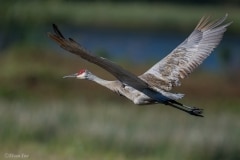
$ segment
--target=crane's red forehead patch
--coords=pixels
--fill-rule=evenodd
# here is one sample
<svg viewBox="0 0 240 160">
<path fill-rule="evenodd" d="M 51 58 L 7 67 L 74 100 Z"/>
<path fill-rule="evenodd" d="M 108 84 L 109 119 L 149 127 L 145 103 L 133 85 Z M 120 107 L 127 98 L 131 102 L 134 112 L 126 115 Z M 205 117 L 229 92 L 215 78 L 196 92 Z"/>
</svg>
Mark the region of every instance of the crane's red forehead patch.
<svg viewBox="0 0 240 160">
<path fill-rule="evenodd" d="M 84 69 L 81 69 L 81 71 L 80 69 L 78 73 L 79 75 L 85 72 L 87 70 Z"/>
</svg>

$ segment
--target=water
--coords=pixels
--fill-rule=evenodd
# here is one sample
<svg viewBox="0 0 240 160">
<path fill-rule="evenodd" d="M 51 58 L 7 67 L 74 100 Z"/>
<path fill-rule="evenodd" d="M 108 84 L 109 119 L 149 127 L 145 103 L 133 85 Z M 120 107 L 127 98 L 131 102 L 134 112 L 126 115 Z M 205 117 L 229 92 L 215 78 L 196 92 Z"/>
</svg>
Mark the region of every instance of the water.
<svg viewBox="0 0 240 160">
<path fill-rule="evenodd" d="M 92 51 L 92 52 L 103 51 L 107 52 L 111 58 L 116 59 L 126 59 L 140 64 L 150 62 L 157 62 L 163 58 L 168 54 L 175 48 L 183 41 L 187 38 L 190 33 L 178 33 L 168 32 L 164 33 L 156 32 L 147 32 L 119 30 L 89 29 L 78 29 L 74 28 L 76 29 L 71 29 L 71 33 L 64 29 L 64 32 L 79 42 L 88 49 Z M 225 35 L 223 39 L 220 44 L 214 51 L 204 62 L 201 66 L 204 69 L 208 68 L 214 70 L 221 69 L 220 52 L 227 49 L 233 56 L 231 61 L 238 64 L 238 68 L 240 65 L 240 53 L 239 55 L 240 47 L 240 36 Z"/>
<path fill-rule="evenodd" d="M 113 61 L 119 59 L 123 60 L 127 60 L 138 64 L 147 63 L 150 61 L 154 64 L 160 60 L 168 54 L 175 48 L 183 41 L 187 38 L 191 31 L 189 33 L 167 32 L 140 31 L 116 30 L 84 28 L 69 28 L 62 26 L 60 26 L 61 31 L 66 35 L 75 39 L 89 50 L 95 53 L 100 52 L 105 52 Z M 227 49 L 232 56 L 230 61 L 232 62 L 231 66 L 235 66 L 240 67 L 240 35 L 231 35 L 225 34 L 222 41 L 218 47 L 214 51 L 204 62 L 201 66 L 204 69 L 208 69 L 217 70 L 221 68 L 220 54 L 222 51 Z M 52 28 L 48 27 L 47 29 L 32 29 L 30 34 L 28 30 L 28 34 L 15 31 L 9 33 L 13 35 L 0 34 L 0 39 L 2 48 L 4 48 L 3 44 L 11 45 L 11 43 L 21 42 L 25 38 L 31 46 L 35 44 L 39 45 L 39 43 L 47 44 L 51 44 L 53 48 L 57 48 L 62 51 L 58 46 L 51 42 L 46 35 L 47 32 L 52 31 Z M 5 39 L 2 37 L 7 37 Z"/>
</svg>

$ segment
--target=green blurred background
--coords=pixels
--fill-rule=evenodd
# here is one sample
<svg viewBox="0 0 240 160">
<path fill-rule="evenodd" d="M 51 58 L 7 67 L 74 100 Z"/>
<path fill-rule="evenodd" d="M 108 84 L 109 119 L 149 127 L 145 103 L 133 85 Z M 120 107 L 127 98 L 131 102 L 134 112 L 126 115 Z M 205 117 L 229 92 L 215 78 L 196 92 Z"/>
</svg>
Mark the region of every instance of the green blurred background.
<svg viewBox="0 0 240 160">
<path fill-rule="evenodd" d="M 1 20 L 0 25 L 0 136 L 0 159 L 14 159 L 18 156 L 28 159 L 38 160 L 43 159 L 58 160 L 69 159 L 100 160 L 127 160 L 138 159 L 142 160 L 207 159 L 240 159 L 240 68 L 239 46 L 240 42 L 240 2 L 236 0 L 213 0 L 209 1 L 177 0 L 168 1 L 140 0 L 121 1 L 115 0 L 99 0 L 85 1 L 69 0 L 33 1 L 21 0 L 2 1 L 0 7 Z M 118 96 L 106 89 L 91 82 L 72 79 L 62 79 L 62 76 L 76 72 L 81 68 L 86 68 L 97 75 L 106 79 L 114 79 L 111 75 L 98 67 L 65 52 L 47 37 L 47 33 L 52 31 L 51 24 L 56 23 L 69 36 L 77 40 L 97 55 L 106 57 L 118 63 L 136 74 L 141 74 L 167 54 L 190 34 L 200 18 L 205 15 L 210 15 L 214 18 L 220 18 L 226 13 L 230 14 L 227 21 L 234 22 L 229 28 L 214 54 L 188 78 L 182 81 L 182 86 L 174 89 L 175 92 L 186 93 L 185 98 L 181 102 L 203 108 L 205 112 L 205 118 L 193 117 L 182 112 L 163 105 L 143 106 L 136 106 L 126 99 Z"/>
</svg>

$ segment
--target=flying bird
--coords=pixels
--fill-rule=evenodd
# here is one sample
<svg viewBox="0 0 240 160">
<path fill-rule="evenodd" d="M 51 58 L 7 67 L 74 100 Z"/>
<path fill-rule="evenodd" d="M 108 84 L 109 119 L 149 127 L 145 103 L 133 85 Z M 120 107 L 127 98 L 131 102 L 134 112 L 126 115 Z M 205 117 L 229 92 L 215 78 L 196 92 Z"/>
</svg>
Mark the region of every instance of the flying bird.
<svg viewBox="0 0 240 160">
<path fill-rule="evenodd" d="M 65 78 L 73 78 L 91 80 L 115 92 L 120 95 L 124 96 L 130 100 L 135 104 L 142 105 L 161 103 L 178 109 L 195 116 L 203 117 L 203 110 L 199 108 L 185 105 L 177 101 L 182 98 L 183 98 L 184 94 L 178 93 L 172 93 L 170 92 L 173 87 L 181 85 L 180 80 L 186 77 L 209 56 L 212 51 L 220 42 L 224 33 L 231 22 L 223 24 L 227 17 L 227 13 L 225 16 L 214 21 L 209 21 L 209 17 L 202 17 L 192 33 L 168 55 L 140 76 L 137 76 L 111 61 L 107 59 L 93 55 L 92 53 L 88 51 L 80 44 L 71 38 L 65 38 L 56 25 L 53 24 L 54 33 L 48 33 L 49 37 L 60 45 L 64 49 L 84 59 L 101 67 L 113 75 L 118 80 L 109 81 L 98 77 L 86 69 L 82 69 L 77 73 L 62 77 Z"/>
</svg>

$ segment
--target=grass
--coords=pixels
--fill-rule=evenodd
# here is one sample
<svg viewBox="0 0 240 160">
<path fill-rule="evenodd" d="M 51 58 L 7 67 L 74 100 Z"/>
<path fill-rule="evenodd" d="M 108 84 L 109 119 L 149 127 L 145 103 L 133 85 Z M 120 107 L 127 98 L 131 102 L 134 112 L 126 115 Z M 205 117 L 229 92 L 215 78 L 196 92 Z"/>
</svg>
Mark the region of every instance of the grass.
<svg viewBox="0 0 240 160">
<path fill-rule="evenodd" d="M 239 159 L 239 136 L 240 131 L 239 122 L 239 112 L 230 112 L 226 109 L 222 110 L 207 110 L 206 118 L 197 118 L 164 106 L 144 107 L 135 106 L 128 103 L 121 103 L 101 101 L 89 102 L 85 99 L 80 98 L 78 101 L 53 101 L 33 103 L 25 102 L 7 102 L 1 101 L 0 107 L 1 113 L 0 117 L 1 127 L 0 137 L 1 141 L 1 156 L 5 153 L 12 153 L 16 154 L 21 153 L 28 154 L 33 159 L 115 159 L 119 159 L 123 160 L 132 159 L 218 159 Z M 5 157 L 0 157 L 1 160 Z"/>
</svg>

